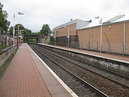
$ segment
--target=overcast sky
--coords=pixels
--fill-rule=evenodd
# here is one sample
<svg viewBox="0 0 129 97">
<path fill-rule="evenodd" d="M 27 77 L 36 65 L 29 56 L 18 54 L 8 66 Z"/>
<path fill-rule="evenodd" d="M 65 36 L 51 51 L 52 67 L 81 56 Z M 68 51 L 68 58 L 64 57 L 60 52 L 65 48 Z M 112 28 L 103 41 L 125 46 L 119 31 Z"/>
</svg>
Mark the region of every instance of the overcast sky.
<svg viewBox="0 0 129 97">
<path fill-rule="evenodd" d="M 88 20 L 92 19 L 97 16 L 98 16 L 104 19 L 104 18 L 113 17 L 117 15 L 123 14 L 127 15 L 129 12 L 129 0 L 1 0 L 0 2 L 4 5 L 3 10 L 6 10 L 9 15 L 8 18 L 9 21 L 11 21 L 11 25 L 13 25 L 13 14 L 20 12 L 24 13 L 24 15 L 23 16 L 19 15 L 16 15 L 15 20 L 15 24 L 19 23 L 23 25 L 24 27 L 29 29 L 33 31 L 31 32 L 38 32 L 42 28 L 43 24 L 48 24 L 52 30 L 55 27 L 67 22 L 71 20 L 69 19 L 77 19 Z"/>
</svg>

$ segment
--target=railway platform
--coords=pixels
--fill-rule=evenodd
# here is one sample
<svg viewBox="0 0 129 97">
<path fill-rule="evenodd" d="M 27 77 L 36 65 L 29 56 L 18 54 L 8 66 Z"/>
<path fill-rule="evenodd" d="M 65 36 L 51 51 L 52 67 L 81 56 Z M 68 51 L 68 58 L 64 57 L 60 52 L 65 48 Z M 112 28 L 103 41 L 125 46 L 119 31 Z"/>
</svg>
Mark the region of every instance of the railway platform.
<svg viewBox="0 0 129 97">
<path fill-rule="evenodd" d="M 70 51 L 82 53 L 88 55 L 94 56 L 107 59 L 111 60 L 120 61 L 118 62 L 128 63 L 129 65 L 129 57 L 125 56 L 118 55 L 106 53 L 103 53 L 91 51 L 78 49 L 65 47 L 59 46 L 50 45 L 39 43 L 40 45 L 44 45 L 57 48 L 62 49 L 69 50 Z"/>
<path fill-rule="evenodd" d="M 68 87 L 64 84 L 61 80 L 40 58 L 32 51 L 26 43 L 23 43 L 19 48 L 19 49 L 9 66 L 3 76 L 0 80 L 0 97 L 77 97 L 77 95 Z"/>
</svg>

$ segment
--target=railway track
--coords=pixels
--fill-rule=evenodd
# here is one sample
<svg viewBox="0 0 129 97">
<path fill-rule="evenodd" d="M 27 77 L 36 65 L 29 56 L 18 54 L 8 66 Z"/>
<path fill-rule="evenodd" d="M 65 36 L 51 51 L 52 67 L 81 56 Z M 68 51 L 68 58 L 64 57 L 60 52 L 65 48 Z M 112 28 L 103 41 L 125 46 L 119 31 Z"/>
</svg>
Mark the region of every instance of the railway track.
<svg viewBox="0 0 129 97">
<path fill-rule="evenodd" d="M 66 54 L 64 54 L 60 52 L 55 52 L 54 50 L 47 48 L 43 49 L 47 52 L 48 50 L 51 54 L 55 54 L 54 55 L 66 60 L 75 64 L 88 70 L 101 76 L 116 83 L 121 85 L 127 88 L 129 88 L 129 76 L 127 75 L 122 74 L 108 69 L 104 68 L 100 66 L 94 65 L 96 64 L 91 64 L 87 62 L 84 60 L 80 60 L 80 59 L 76 57 L 72 57 Z"/>
<path fill-rule="evenodd" d="M 66 68 L 61 64 L 66 63 L 68 64 L 66 65 L 70 64 L 68 65 L 72 64 L 70 62 L 69 64 L 67 60 L 63 60 L 61 57 L 61 60 L 59 56 L 58 58 L 55 54 L 52 54 L 52 52 L 49 52 L 35 45 L 30 45 L 33 50 L 42 58 L 55 73 L 70 87 L 79 97 L 110 97 L 104 93 L 103 92 L 99 90 L 95 87 L 84 80 L 82 79 L 78 76 Z"/>
</svg>

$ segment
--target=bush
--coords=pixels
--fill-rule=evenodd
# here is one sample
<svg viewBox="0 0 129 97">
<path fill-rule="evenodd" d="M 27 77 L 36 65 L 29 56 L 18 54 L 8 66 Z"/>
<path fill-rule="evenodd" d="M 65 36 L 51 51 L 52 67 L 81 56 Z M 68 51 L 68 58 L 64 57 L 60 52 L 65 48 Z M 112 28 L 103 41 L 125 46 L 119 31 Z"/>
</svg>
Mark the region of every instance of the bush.
<svg viewBox="0 0 129 97">
<path fill-rule="evenodd" d="M 50 38 L 48 38 L 44 41 L 50 42 Z"/>
<path fill-rule="evenodd" d="M 28 43 L 33 42 L 34 42 L 34 43 L 38 40 L 34 39 L 28 39 L 27 42 L 30 42 Z"/>
<path fill-rule="evenodd" d="M 1 50 L 7 47 L 6 45 L 0 45 L 0 50 Z"/>
</svg>

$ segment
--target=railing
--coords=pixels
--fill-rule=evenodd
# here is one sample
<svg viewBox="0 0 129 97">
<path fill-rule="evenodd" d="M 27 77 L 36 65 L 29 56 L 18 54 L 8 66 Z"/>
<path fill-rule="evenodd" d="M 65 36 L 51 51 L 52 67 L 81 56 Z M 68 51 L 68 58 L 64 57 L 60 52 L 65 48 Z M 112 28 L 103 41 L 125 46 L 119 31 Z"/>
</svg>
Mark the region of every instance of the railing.
<svg viewBox="0 0 129 97">
<path fill-rule="evenodd" d="M 91 42 L 82 42 L 74 41 L 70 43 L 69 42 L 69 47 L 72 48 L 82 49 L 92 51 L 100 52 L 114 54 L 122 55 L 129 56 L 129 44 L 126 44 L 126 46 L 124 46 L 124 43 L 118 43 L 114 42 L 106 43 L 108 42 L 103 42 L 101 49 L 101 52 L 100 49 L 100 43 L 98 41 L 90 43 Z M 68 47 L 68 43 L 55 42 L 51 42 L 48 44 L 53 45 L 61 46 Z"/>
<path fill-rule="evenodd" d="M 0 51 L 0 66 L 2 66 L 2 65 L 9 57 L 13 52 L 15 45 L 14 47 L 12 46 L 8 47 L 7 48 Z"/>
</svg>

